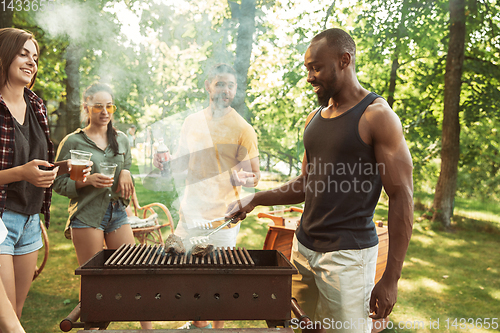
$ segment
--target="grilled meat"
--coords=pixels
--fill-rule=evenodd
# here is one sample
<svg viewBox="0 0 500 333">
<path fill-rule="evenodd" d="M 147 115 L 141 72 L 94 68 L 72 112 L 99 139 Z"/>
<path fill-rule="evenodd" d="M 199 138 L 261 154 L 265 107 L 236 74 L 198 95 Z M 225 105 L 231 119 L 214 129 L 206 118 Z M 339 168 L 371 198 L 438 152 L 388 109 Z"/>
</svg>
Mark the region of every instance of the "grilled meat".
<svg viewBox="0 0 500 333">
<path fill-rule="evenodd" d="M 214 245 L 212 244 L 207 243 L 205 244 L 199 244 L 195 246 L 192 250 L 191 254 L 194 256 L 199 257 L 203 257 L 211 253 L 214 249 Z"/>
<path fill-rule="evenodd" d="M 165 252 L 168 253 L 175 255 L 181 255 L 185 253 L 186 251 L 184 246 L 180 237 L 173 234 L 170 234 L 165 242 Z"/>
</svg>

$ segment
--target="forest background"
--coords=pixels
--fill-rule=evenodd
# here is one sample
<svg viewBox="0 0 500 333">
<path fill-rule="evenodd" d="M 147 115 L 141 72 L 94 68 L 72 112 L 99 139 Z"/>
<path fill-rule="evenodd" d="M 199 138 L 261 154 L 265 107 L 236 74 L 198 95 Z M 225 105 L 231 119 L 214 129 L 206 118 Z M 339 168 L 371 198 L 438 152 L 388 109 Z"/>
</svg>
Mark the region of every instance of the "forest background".
<svg viewBox="0 0 500 333">
<path fill-rule="evenodd" d="M 34 90 L 47 104 L 53 142 L 58 144 L 63 137 L 80 126 L 81 93 L 88 85 L 97 81 L 107 82 L 114 88 L 116 101 L 115 126 L 126 132 L 131 125 L 137 125 L 134 173 L 144 175 L 152 171 L 150 158 L 161 138 L 175 150 L 175 137 L 185 115 L 208 105 L 204 84 L 207 69 L 216 63 L 226 62 L 234 66 L 239 75 L 238 90 L 233 107 L 252 124 L 258 135 L 262 171 L 283 173 L 284 179 L 298 174 L 303 153 L 302 135 L 306 116 L 317 107 L 316 97 L 306 79 L 303 57 L 311 38 L 327 27 L 341 27 L 348 31 L 357 43 L 356 68 L 361 85 L 385 98 L 400 118 L 413 159 L 417 222 L 405 265 L 405 280 L 400 284 L 401 306 L 409 319 L 417 313 L 425 319 L 439 313 L 455 317 L 479 317 L 497 314 L 499 303 L 497 256 L 499 227 L 500 160 L 498 139 L 500 91 L 500 3 L 494 0 L 419 1 L 415 0 L 294 0 L 288 1 L 254 0 L 223 1 L 215 0 L 112 1 L 80 0 L 5 0 L 0 3 L 0 27 L 16 27 L 32 31 L 41 45 L 40 66 Z M 53 207 L 58 217 L 49 230 L 52 240 L 50 265 L 64 266 L 63 273 L 52 266 L 45 271 L 42 283 L 34 285 L 24 320 L 34 327 L 40 327 L 41 312 L 47 303 L 47 289 L 61 294 L 57 286 L 68 284 L 73 292 L 61 293 L 65 305 L 76 302 L 75 280 L 67 281 L 60 276 L 71 276 L 77 261 L 68 242 L 59 235 L 67 217 L 65 200 L 56 195 Z M 149 184 L 146 177 L 136 177 L 142 180 L 140 198 L 151 197 L 172 207 L 176 197 L 165 194 L 165 184 Z M 68 309 L 50 304 L 61 313 L 47 316 L 53 321 L 67 314 Z M 464 209 L 486 212 L 466 220 Z M 382 219 L 388 214 L 384 211 L 376 216 Z M 441 280 L 454 287 L 441 287 Z M 153 196 L 147 189 L 160 190 Z M 459 216 L 452 214 L 460 206 Z M 63 303 L 54 295 L 54 302 Z"/>
<path fill-rule="evenodd" d="M 401 120 L 413 159 L 415 189 L 434 195 L 431 211 L 434 220 L 447 228 L 451 227 L 455 196 L 498 202 L 500 185 L 500 164 L 498 132 L 500 91 L 499 44 L 500 5 L 495 0 L 387 0 L 340 1 L 324 0 L 153 1 L 43 0 L 6 0 L 1 3 L 0 27 L 14 26 L 32 31 L 41 45 L 40 69 L 34 90 L 48 105 L 53 141 L 57 144 L 64 136 L 79 127 L 80 101 L 82 90 L 95 81 L 107 82 L 115 89 L 118 111 L 115 116 L 116 125 L 124 131 L 132 124 L 137 125 L 137 144 L 143 144 L 144 165 L 161 138 L 174 147 L 173 134 L 177 132 L 182 115 L 199 109 L 208 102 L 203 84 L 206 70 L 215 63 L 226 62 L 234 66 L 238 73 L 238 90 L 233 107 L 253 125 L 258 134 L 262 169 L 270 171 L 274 168 L 291 176 L 298 174 L 303 153 L 302 134 L 306 115 L 316 107 L 316 97 L 306 79 L 303 56 L 312 37 L 327 27 L 342 27 L 352 35 L 357 43 L 357 71 L 362 86 L 386 98 Z"/>
<path fill-rule="evenodd" d="M 435 194 L 432 210 L 434 220 L 450 228 L 455 196 L 498 201 L 500 182 L 500 159 L 497 140 L 500 69 L 498 65 L 500 7 L 495 0 L 452 0 L 448 1 L 388 0 L 340 1 L 322 0 L 134 1 L 7 0 L 2 3 L 1 26 L 13 26 L 33 31 L 41 46 L 39 75 L 34 90 L 48 105 L 53 140 L 56 144 L 67 134 L 79 127 L 80 99 L 82 90 L 91 83 L 99 80 L 110 84 L 115 89 L 118 109 L 115 119 L 122 130 L 133 124 L 138 127 L 138 142 L 153 149 L 160 138 L 175 146 L 170 134 L 178 130 L 180 114 L 199 109 L 208 99 L 203 86 L 205 70 L 219 61 L 230 63 L 238 71 L 238 91 L 233 105 L 238 112 L 248 119 L 257 131 L 263 169 L 270 170 L 281 162 L 281 170 L 290 175 L 298 174 L 303 153 L 302 133 L 306 117 L 316 106 L 316 98 L 306 78 L 302 57 L 312 37 L 327 27 L 342 27 L 352 35 L 357 43 L 357 72 L 362 85 L 386 98 L 401 120 L 414 162 L 415 189 Z"/>
</svg>

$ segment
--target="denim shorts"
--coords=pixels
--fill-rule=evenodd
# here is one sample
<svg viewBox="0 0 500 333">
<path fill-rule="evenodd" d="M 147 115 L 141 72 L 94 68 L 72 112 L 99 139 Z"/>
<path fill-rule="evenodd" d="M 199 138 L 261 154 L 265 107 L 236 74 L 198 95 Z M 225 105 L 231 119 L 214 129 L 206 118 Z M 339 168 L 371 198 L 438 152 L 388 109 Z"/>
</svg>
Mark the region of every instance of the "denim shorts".
<svg viewBox="0 0 500 333">
<path fill-rule="evenodd" d="M 5 209 L 3 213 L 2 219 L 8 231 L 7 237 L 0 245 L 0 254 L 17 255 L 22 255 L 34 252 L 42 248 L 43 244 L 41 234 L 40 219 L 39 214 L 27 215 L 15 212 Z"/>
<path fill-rule="evenodd" d="M 117 201 L 111 201 L 109 204 L 103 219 L 98 227 L 90 226 L 76 218 L 73 219 L 70 224 L 70 228 L 78 229 L 79 228 L 95 228 L 102 231 L 106 234 L 112 232 L 129 223 L 124 205 L 123 205 L 120 200 Z"/>
</svg>

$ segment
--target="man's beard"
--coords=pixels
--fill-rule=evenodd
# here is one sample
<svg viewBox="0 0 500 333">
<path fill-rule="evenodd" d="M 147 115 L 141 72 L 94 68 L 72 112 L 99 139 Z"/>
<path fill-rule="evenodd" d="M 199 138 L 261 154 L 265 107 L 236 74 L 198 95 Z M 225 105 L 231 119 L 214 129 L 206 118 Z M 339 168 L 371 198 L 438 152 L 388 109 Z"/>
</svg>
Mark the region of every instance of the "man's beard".
<svg viewBox="0 0 500 333">
<path fill-rule="evenodd" d="M 234 99 L 221 95 L 223 94 L 218 94 L 220 95 L 213 96 L 215 97 L 211 100 L 218 109 L 222 109 L 226 108 L 230 106 L 233 100 Z M 223 100 L 224 97 L 228 98 L 228 100 L 227 102 Z"/>
<path fill-rule="evenodd" d="M 317 96 L 318 102 L 320 106 L 327 107 L 329 103 L 330 98 L 334 95 L 333 89 L 328 89 L 330 90 L 325 90 L 321 96 L 318 93 Z"/>
<path fill-rule="evenodd" d="M 320 106 L 327 107 L 329 103 L 330 98 L 332 98 L 335 94 L 334 88 L 333 88 L 337 80 L 336 75 L 336 74 L 332 72 L 332 77 L 330 81 L 329 83 L 328 81 L 328 86 L 324 86 L 322 83 L 321 85 L 323 89 L 323 92 L 321 96 L 318 93 L 317 96 L 318 102 Z"/>
<path fill-rule="evenodd" d="M 320 106 L 327 107 L 330 99 L 329 95 L 325 93 L 323 96 L 319 97 L 321 96 L 317 95 L 318 102 Z"/>
</svg>

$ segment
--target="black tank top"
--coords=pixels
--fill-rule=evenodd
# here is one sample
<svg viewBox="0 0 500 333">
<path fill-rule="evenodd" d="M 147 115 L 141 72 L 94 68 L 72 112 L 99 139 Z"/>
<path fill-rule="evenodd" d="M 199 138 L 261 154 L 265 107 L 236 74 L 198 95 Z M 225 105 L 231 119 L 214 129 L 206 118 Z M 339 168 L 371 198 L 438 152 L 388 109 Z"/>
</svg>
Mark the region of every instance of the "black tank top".
<svg viewBox="0 0 500 333">
<path fill-rule="evenodd" d="M 304 144 L 307 155 L 308 176 L 305 191 L 305 204 L 300 226 L 296 232 L 298 240 L 309 249 L 319 252 L 326 252 L 351 249 L 364 249 L 378 244 L 378 238 L 373 219 L 374 210 L 380 196 L 382 186 L 379 172 L 385 172 L 383 166 L 376 163 L 373 147 L 363 142 L 359 134 L 358 127 L 359 121 L 367 106 L 380 96 L 374 93 L 370 93 L 354 107 L 337 117 L 326 119 L 321 116 L 321 109 L 315 114 L 307 126 L 304 133 Z"/>
</svg>

